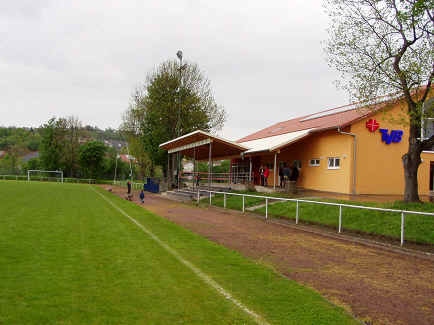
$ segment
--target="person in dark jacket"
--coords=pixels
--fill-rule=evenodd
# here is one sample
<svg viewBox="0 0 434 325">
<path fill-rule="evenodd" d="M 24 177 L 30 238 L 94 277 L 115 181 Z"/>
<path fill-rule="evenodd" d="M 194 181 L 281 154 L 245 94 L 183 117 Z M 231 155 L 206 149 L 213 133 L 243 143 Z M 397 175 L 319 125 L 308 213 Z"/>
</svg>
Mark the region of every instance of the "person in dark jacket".
<svg viewBox="0 0 434 325">
<path fill-rule="evenodd" d="M 291 181 L 295 181 L 295 183 L 298 179 L 299 175 L 299 171 L 296 163 L 294 163 L 293 167 L 292 167 L 289 179 Z"/>
<path fill-rule="evenodd" d="M 284 186 L 284 180 L 283 169 L 283 165 L 280 165 L 278 175 L 279 173 L 280 188 L 283 188 Z"/>
<path fill-rule="evenodd" d="M 283 172 L 283 177 L 284 179 L 283 186 L 286 190 L 289 183 L 289 179 L 291 172 L 291 171 L 286 162 L 284 163 Z"/>
<path fill-rule="evenodd" d="M 297 181 L 299 177 L 299 172 L 296 161 L 294 162 L 289 179 L 290 183 L 290 190 L 293 194 L 297 193 L 296 184 Z"/>
<path fill-rule="evenodd" d="M 144 192 L 142 189 L 139 195 L 139 196 L 141 203 L 144 203 L 144 196 L 145 198 Z"/>
<path fill-rule="evenodd" d="M 132 196 L 131 191 L 131 182 L 129 181 L 127 181 L 127 195 L 126 199 L 131 201 Z"/>
<path fill-rule="evenodd" d="M 264 186 L 264 169 L 262 165 L 261 165 L 259 169 L 260 181 L 260 185 L 263 186 Z"/>
</svg>

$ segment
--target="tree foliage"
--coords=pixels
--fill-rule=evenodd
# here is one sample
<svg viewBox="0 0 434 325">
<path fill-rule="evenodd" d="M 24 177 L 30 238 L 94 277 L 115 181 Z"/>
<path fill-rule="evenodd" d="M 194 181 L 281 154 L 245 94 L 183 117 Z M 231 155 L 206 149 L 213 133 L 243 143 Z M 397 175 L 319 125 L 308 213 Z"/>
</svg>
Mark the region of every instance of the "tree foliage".
<svg viewBox="0 0 434 325">
<path fill-rule="evenodd" d="M 0 158 L 0 174 L 14 174 L 25 173 L 29 169 L 63 170 L 65 177 L 80 177 L 86 173 L 87 166 L 79 164 L 79 150 L 82 143 L 97 140 L 102 142 L 108 140 L 115 146 L 110 149 L 105 157 L 102 169 L 98 169 L 98 177 L 112 178 L 115 170 L 116 160 L 118 160 L 117 173 L 118 178 L 125 179 L 129 172 L 129 166 L 116 158 L 118 152 L 125 144 L 117 130 L 111 129 L 102 130 L 96 127 L 88 126 L 83 127 L 81 122 L 74 116 L 63 118 L 53 118 L 39 128 L 17 127 L 0 127 L 0 150 L 5 151 Z M 30 153 L 39 151 L 40 158 L 28 158 L 36 156 Z"/>
<path fill-rule="evenodd" d="M 97 141 L 90 141 L 80 147 L 79 156 L 80 163 L 83 168 L 86 177 L 95 178 L 102 174 L 97 172 L 103 169 L 104 157 L 107 149 L 104 143 Z"/>
<path fill-rule="evenodd" d="M 403 157 L 405 176 L 405 184 L 404 201 L 418 201 L 417 170 L 421 162 L 420 153 L 434 144 L 434 139 L 420 139 L 421 122 L 425 115 L 433 113 L 423 109 L 425 103 L 430 95 L 434 71 L 434 43 L 433 39 L 434 25 L 433 14 L 434 0 L 326 0 L 326 8 L 331 18 L 330 36 L 326 48 L 329 64 L 341 73 L 341 78 L 338 82 L 339 86 L 347 90 L 354 99 L 369 102 L 378 96 L 392 94 L 397 98 L 402 98 L 405 103 L 410 126 L 408 151 Z"/>
<path fill-rule="evenodd" d="M 157 164 L 166 167 L 167 161 L 167 153 L 159 149 L 160 144 L 184 134 L 200 129 L 211 132 L 221 129 L 226 118 L 225 110 L 215 102 L 209 79 L 204 76 L 196 64 L 184 64 L 181 68 L 176 61 L 165 61 L 156 70 L 149 74 L 143 87 L 136 90 L 129 108 L 125 114 L 122 129 L 128 135 L 141 138 L 142 148 L 148 154 L 151 165 L 152 172 Z"/>
<path fill-rule="evenodd" d="M 41 143 L 40 160 L 42 165 L 44 169 L 49 170 L 64 170 L 64 161 L 62 157 L 63 150 L 62 133 L 62 123 L 55 118 L 51 118 L 47 123 L 42 126 L 41 131 L 42 138 Z"/>
</svg>

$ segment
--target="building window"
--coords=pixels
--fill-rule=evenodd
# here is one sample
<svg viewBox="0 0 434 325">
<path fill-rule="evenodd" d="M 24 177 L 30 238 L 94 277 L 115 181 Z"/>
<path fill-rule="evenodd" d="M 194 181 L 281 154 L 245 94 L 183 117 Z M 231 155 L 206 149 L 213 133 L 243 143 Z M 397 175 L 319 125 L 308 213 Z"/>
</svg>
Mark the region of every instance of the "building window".
<svg viewBox="0 0 434 325">
<path fill-rule="evenodd" d="M 328 160 L 328 169 L 339 169 L 340 167 L 340 158 L 338 157 L 329 157 Z"/>
<path fill-rule="evenodd" d="M 314 159 L 310 159 L 309 165 L 313 167 L 321 166 L 320 165 L 320 159 L 318 158 L 312 158 Z"/>
</svg>

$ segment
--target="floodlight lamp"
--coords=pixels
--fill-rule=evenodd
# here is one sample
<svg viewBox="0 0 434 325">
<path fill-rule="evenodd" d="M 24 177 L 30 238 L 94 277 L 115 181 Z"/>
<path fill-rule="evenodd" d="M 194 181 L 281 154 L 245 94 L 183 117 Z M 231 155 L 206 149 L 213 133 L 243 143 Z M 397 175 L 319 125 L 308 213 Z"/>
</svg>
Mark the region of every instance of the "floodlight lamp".
<svg viewBox="0 0 434 325">
<path fill-rule="evenodd" d="M 178 50 L 176 54 L 179 60 L 182 60 L 183 52 L 180 50 Z"/>
</svg>

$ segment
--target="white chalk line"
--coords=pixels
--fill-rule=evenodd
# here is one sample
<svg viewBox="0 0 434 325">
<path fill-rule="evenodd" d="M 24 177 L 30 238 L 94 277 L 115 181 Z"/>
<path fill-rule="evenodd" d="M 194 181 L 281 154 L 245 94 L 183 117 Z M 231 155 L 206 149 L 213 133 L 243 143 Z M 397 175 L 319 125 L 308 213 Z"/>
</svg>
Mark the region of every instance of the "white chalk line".
<svg viewBox="0 0 434 325">
<path fill-rule="evenodd" d="M 244 312 L 250 316 L 259 324 L 265 325 L 269 324 L 264 318 L 247 307 L 245 305 L 235 298 L 227 291 L 209 276 L 194 265 L 190 262 L 186 260 L 175 250 L 161 240 L 154 234 L 144 226 L 137 221 L 116 205 L 109 199 L 104 195 L 91 187 L 92 190 L 98 194 L 107 202 L 113 207 L 126 217 L 163 248 L 180 262 L 190 269 L 190 270 L 207 284 L 213 288 L 224 297 L 238 307 Z"/>
</svg>

